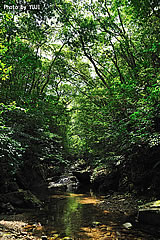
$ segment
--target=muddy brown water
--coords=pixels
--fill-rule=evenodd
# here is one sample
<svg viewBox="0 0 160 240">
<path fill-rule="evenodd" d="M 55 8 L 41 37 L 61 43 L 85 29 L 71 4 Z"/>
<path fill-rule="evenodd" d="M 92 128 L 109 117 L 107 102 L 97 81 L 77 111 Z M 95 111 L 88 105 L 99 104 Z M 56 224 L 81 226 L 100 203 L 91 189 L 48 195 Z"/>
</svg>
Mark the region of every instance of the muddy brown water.
<svg viewBox="0 0 160 240">
<path fill-rule="evenodd" d="M 32 216 L 32 224 L 35 222 L 39 224 L 43 228 L 41 233 L 42 233 L 48 236 L 48 239 L 63 239 L 64 237 L 68 237 L 68 239 L 81 240 L 86 240 L 91 239 L 96 240 L 107 240 L 112 239 L 119 240 L 121 239 L 130 240 L 149 240 L 160 239 L 160 238 L 156 237 L 151 234 L 145 232 L 134 227 L 131 229 L 127 229 L 123 227 L 123 222 L 119 219 L 111 212 L 105 211 L 98 207 L 98 203 L 104 198 L 102 197 L 96 197 L 91 193 L 85 194 L 63 193 L 58 193 L 49 197 L 44 209 L 34 212 L 34 216 Z"/>
</svg>

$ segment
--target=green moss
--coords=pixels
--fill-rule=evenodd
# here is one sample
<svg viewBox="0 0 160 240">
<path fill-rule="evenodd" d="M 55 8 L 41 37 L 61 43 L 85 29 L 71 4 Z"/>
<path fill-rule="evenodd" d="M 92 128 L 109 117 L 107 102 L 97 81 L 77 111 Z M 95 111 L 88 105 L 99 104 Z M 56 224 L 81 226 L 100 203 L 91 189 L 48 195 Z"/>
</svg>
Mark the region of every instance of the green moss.
<svg viewBox="0 0 160 240">
<path fill-rule="evenodd" d="M 40 200 L 33 194 L 29 191 L 30 190 L 25 191 L 21 189 L 17 190 L 21 193 L 22 193 L 24 200 L 26 203 L 30 203 L 34 206 L 40 206 L 42 204 Z"/>
</svg>

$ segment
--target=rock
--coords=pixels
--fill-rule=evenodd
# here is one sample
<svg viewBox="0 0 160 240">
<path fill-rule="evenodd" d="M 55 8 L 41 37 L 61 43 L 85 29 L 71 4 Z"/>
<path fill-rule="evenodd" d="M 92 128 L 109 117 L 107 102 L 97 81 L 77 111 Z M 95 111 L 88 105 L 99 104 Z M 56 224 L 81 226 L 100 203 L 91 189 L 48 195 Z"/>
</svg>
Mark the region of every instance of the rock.
<svg viewBox="0 0 160 240">
<path fill-rule="evenodd" d="M 52 238 L 51 239 L 55 240 L 60 236 L 58 234 L 54 234 Z"/>
<path fill-rule="evenodd" d="M 16 182 L 10 182 L 8 186 L 8 191 L 11 192 L 18 191 L 19 187 Z"/>
<path fill-rule="evenodd" d="M 140 209 L 138 215 L 138 221 L 141 223 L 152 225 L 155 225 L 160 226 L 160 209 Z"/>
<path fill-rule="evenodd" d="M 138 220 L 140 223 L 144 223 L 147 224 L 160 226 L 160 200 L 156 201 L 155 201 L 147 203 L 141 206 L 138 213 Z"/>
<path fill-rule="evenodd" d="M 131 229 L 132 228 L 132 224 L 129 222 L 127 222 L 123 224 L 123 227 L 127 229 Z"/>
<path fill-rule="evenodd" d="M 78 181 L 76 177 L 72 175 L 62 175 L 59 179 L 59 181 L 57 182 L 49 182 L 49 183 L 48 187 L 49 191 L 53 193 L 54 192 L 60 191 L 62 192 L 71 191 L 76 189 L 78 184 Z"/>
<path fill-rule="evenodd" d="M 63 184 L 59 183 L 50 182 L 48 188 L 48 189 L 58 191 L 66 191 L 67 187 L 67 184 Z"/>
<path fill-rule="evenodd" d="M 41 205 L 42 205 L 41 201 L 33 194 L 28 190 L 29 191 L 25 191 L 21 189 L 18 189 L 20 190 L 14 192 L 8 193 L 4 195 L 3 196 L 3 202 L 5 203 L 9 202 L 9 203 L 14 206 L 12 207 L 27 208 L 32 208 L 37 207 Z"/>
<path fill-rule="evenodd" d="M 101 223 L 99 222 L 92 222 L 92 227 L 97 227 L 101 225 Z"/>
<path fill-rule="evenodd" d="M 9 214 L 13 213 L 15 209 L 14 208 L 10 202 L 6 202 L 8 203 L 2 203 L 1 208 L 2 208 L 4 212 L 9 213 L 11 213 Z"/>
<path fill-rule="evenodd" d="M 42 236 L 41 239 L 44 240 L 48 240 L 47 236 Z"/>
<path fill-rule="evenodd" d="M 96 191 L 99 190 L 99 192 L 104 193 L 108 193 L 110 191 L 117 191 L 119 186 L 119 172 L 117 168 L 115 167 L 114 169 L 106 168 L 99 169 L 94 171 L 94 173 L 92 175 L 91 180 L 93 187 Z"/>
<path fill-rule="evenodd" d="M 77 178 L 80 183 L 81 184 L 85 184 L 83 183 L 88 184 L 90 184 L 90 181 L 91 171 L 87 170 L 82 170 L 78 171 L 74 171 L 72 172 L 75 177 Z"/>
</svg>

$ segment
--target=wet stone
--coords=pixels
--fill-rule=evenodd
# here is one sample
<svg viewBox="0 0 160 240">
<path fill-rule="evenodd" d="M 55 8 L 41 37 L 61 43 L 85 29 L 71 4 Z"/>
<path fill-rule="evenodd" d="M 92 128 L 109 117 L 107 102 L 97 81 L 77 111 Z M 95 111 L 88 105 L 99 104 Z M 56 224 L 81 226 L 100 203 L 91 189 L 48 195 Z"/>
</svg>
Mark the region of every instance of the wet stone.
<svg viewBox="0 0 160 240">
<path fill-rule="evenodd" d="M 47 236 L 42 236 L 41 239 L 44 240 L 48 240 Z"/>
<path fill-rule="evenodd" d="M 123 224 L 123 228 L 124 227 L 127 229 L 131 229 L 132 228 L 132 224 L 128 222 L 127 222 Z"/>
<path fill-rule="evenodd" d="M 64 237 L 63 240 L 73 240 L 69 237 Z"/>
</svg>

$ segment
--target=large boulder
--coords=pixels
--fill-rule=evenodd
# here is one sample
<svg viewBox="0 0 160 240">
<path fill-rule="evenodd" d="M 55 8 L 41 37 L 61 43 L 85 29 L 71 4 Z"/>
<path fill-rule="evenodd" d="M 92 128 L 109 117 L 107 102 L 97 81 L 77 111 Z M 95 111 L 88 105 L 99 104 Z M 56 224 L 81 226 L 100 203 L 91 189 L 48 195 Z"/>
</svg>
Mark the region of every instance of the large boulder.
<svg viewBox="0 0 160 240">
<path fill-rule="evenodd" d="M 87 170 L 78 170 L 76 171 L 71 172 L 73 173 L 73 174 L 78 180 L 80 184 L 90 184 L 91 171 Z"/>
<path fill-rule="evenodd" d="M 139 210 L 138 216 L 138 220 L 140 223 L 152 225 L 160 226 L 160 200 L 156 201 L 154 201 L 141 206 Z"/>
<path fill-rule="evenodd" d="M 92 186 L 93 184 L 93 189 L 100 191 L 98 192 L 107 193 L 109 191 L 117 191 L 119 186 L 119 180 L 120 176 L 119 171 L 115 168 L 116 169 L 102 168 L 101 169 L 95 170 L 91 178 Z"/>
<path fill-rule="evenodd" d="M 54 182 L 53 181 L 49 182 L 48 188 L 50 193 L 59 192 L 71 191 L 71 192 L 75 190 L 77 188 L 78 182 L 77 178 L 74 176 L 69 174 L 67 175 L 62 175 L 59 179 L 58 181 Z"/>
<path fill-rule="evenodd" d="M 34 208 L 42 205 L 41 201 L 33 194 L 28 190 L 24 190 L 20 189 L 18 191 L 12 192 L 5 194 L 1 197 L 1 201 L 4 203 L 10 203 L 12 206 L 20 208 Z"/>
<path fill-rule="evenodd" d="M 50 182 L 48 188 L 50 191 L 50 193 L 59 192 L 65 192 L 67 188 L 67 184 L 58 183 L 52 182 Z"/>
</svg>

